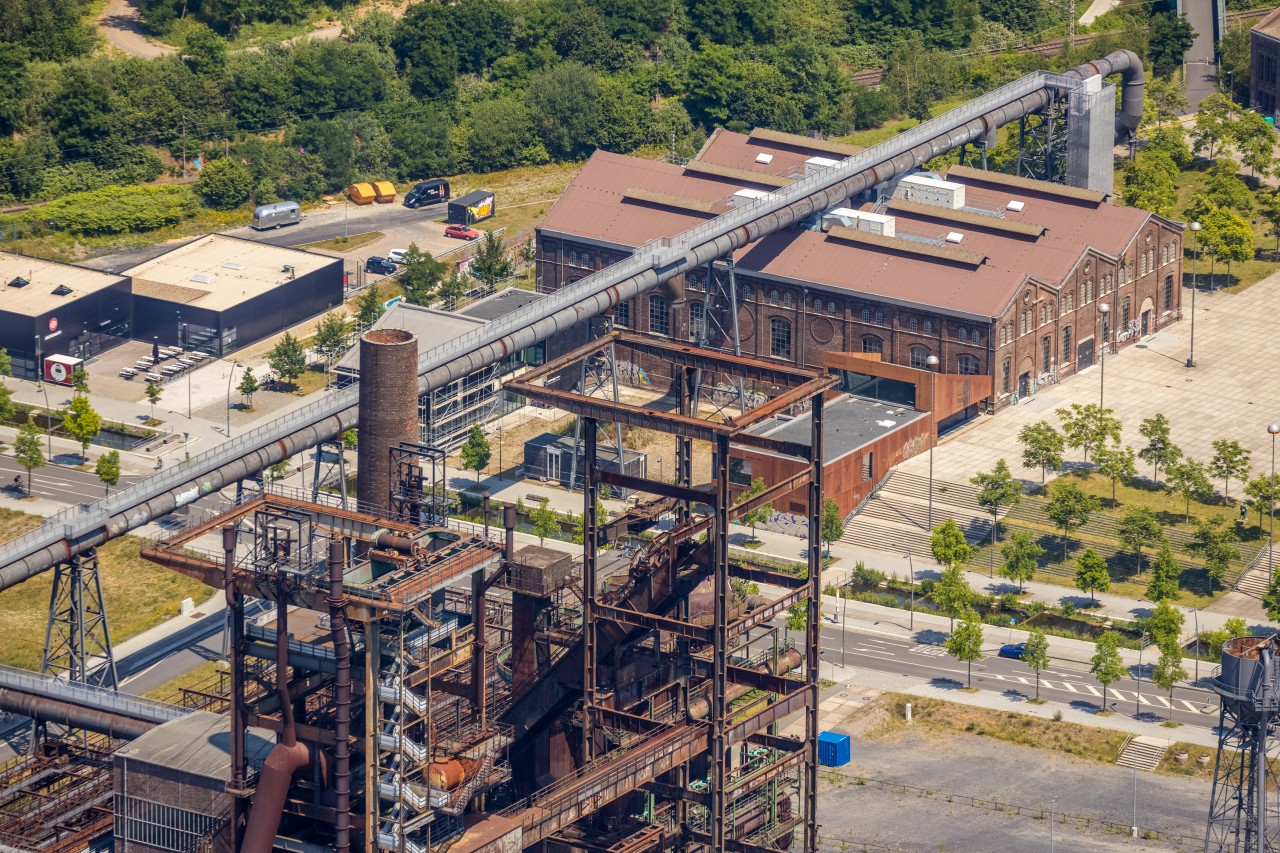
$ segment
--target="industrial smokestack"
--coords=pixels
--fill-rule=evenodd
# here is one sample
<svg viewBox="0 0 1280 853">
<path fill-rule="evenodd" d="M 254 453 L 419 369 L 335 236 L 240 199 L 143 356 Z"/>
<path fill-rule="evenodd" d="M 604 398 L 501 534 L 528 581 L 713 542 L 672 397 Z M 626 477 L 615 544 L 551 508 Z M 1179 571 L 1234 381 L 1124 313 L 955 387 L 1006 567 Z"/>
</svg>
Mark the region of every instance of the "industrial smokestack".
<svg viewBox="0 0 1280 853">
<path fill-rule="evenodd" d="M 389 516 L 390 498 L 389 450 L 404 441 L 418 442 L 419 438 L 417 375 L 418 361 L 417 339 L 409 331 L 394 329 L 377 329 L 362 336 L 360 343 L 359 424 L 357 496 L 359 509 L 384 517 Z"/>
<path fill-rule="evenodd" d="M 518 519 L 515 504 L 507 503 L 503 509 L 503 520 L 505 535 L 503 558 L 508 561 L 513 560 L 515 547 L 515 531 Z"/>
</svg>

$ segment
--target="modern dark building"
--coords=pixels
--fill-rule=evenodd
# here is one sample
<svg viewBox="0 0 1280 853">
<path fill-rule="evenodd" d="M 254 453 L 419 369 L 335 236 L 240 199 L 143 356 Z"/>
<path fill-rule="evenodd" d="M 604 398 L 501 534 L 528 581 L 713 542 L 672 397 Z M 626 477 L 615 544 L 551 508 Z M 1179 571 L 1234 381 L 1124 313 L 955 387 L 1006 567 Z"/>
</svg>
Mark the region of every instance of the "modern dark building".
<svg viewBox="0 0 1280 853">
<path fill-rule="evenodd" d="M 1250 107 L 1264 115 L 1274 118 L 1277 113 L 1277 104 L 1280 97 L 1280 87 L 1277 80 L 1277 67 L 1280 63 L 1280 9 L 1276 9 L 1251 28 L 1250 35 L 1251 62 L 1250 75 Z"/>
<path fill-rule="evenodd" d="M 342 304 L 343 298 L 343 265 L 341 259 L 217 234 L 205 236 L 125 272 L 133 281 L 134 336 L 144 340 L 158 339 L 159 344 L 198 350 L 220 357 Z"/>
<path fill-rule="evenodd" d="M 39 375 L 38 356 L 63 355 L 87 359 L 128 339 L 132 328 L 131 282 L 125 276 L 8 253 L 0 253 L 0 344 L 10 355 L 15 376 L 34 380 Z"/>
<path fill-rule="evenodd" d="M 526 478 L 539 479 L 569 487 L 571 475 L 574 471 L 575 438 L 571 435 L 561 435 L 553 433 L 545 433 L 524 442 L 524 474 Z M 639 451 L 624 450 L 623 460 L 627 475 L 643 478 L 647 476 L 647 455 Z M 620 469 L 616 445 L 601 444 L 597 449 L 598 466 L 603 470 L 616 472 Z M 583 472 L 583 451 L 579 448 L 577 455 L 576 476 L 580 483 Z"/>
</svg>

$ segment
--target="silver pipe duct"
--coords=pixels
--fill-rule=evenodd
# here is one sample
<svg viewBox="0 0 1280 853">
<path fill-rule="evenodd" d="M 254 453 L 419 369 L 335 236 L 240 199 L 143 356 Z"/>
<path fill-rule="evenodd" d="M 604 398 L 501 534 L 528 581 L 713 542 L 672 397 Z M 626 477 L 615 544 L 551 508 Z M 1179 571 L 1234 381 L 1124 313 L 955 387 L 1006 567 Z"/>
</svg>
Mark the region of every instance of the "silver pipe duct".
<svg viewBox="0 0 1280 853">
<path fill-rule="evenodd" d="M 575 286 L 572 303 L 557 307 L 555 296 L 547 298 L 546 314 L 513 320 L 522 325 L 498 335 L 509 320 L 496 321 L 444 346 L 422 353 L 418 389 L 423 393 L 460 378 L 534 344 L 561 333 L 692 268 L 698 267 L 792 224 L 968 142 L 983 138 L 999 127 L 1048 105 L 1051 89 L 1061 86 L 1040 72 L 974 100 L 1009 98 L 973 118 L 964 105 L 848 160 L 864 163 L 864 168 L 851 176 L 832 179 L 802 198 L 790 200 L 788 191 L 805 190 L 807 180 L 762 197 L 759 207 L 724 214 L 654 248 L 641 246 L 631 260 L 592 275 Z M 0 546 L 6 564 L 0 570 L 0 592 L 80 553 L 335 436 L 358 422 L 355 390 L 335 395 L 331 412 L 305 427 L 278 437 L 269 424 L 255 431 L 263 434 L 261 445 L 224 464 L 194 458 L 190 479 L 144 499 L 151 477 L 113 495 L 115 505 L 130 491 L 139 495 L 138 500 L 77 534 L 67 518 L 45 523 L 47 535 L 28 546 L 30 533 L 11 546 Z M 1119 128 L 1135 127 L 1142 108 L 1143 73 L 1140 59 L 1131 51 L 1121 50 L 1056 76 L 1057 80 L 1122 73 L 1124 84 Z M 742 224 L 724 224 L 745 213 L 755 216 Z M 639 272 L 624 274 L 652 257 L 654 263 Z M 935 134 L 912 146 L 907 143 L 928 131 Z M 52 539 L 60 522 L 65 532 L 61 538 Z M 458 345 L 469 347 L 465 352 L 453 351 Z"/>
</svg>

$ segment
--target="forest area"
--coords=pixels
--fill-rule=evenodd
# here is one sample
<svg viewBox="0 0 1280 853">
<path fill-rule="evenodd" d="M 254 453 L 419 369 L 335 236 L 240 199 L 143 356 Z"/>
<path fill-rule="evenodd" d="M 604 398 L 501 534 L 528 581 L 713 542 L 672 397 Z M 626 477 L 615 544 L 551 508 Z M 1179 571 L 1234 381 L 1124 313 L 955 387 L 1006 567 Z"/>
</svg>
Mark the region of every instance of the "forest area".
<svg viewBox="0 0 1280 853">
<path fill-rule="evenodd" d="M 94 32 L 91 0 L 0 0 L 0 68 L 9 84 L 0 91 L 0 203 L 50 202 L 37 210 L 0 218 L 0 227 L 30 235 L 49 228 L 87 236 L 142 231 L 178 222 L 202 208 L 228 209 L 285 198 L 309 201 L 365 178 L 411 179 L 583 159 L 595 148 L 690 155 L 716 125 L 746 131 L 755 126 L 838 137 L 903 116 L 922 119 L 940 102 L 985 91 L 1037 68 L 1062 68 L 1123 45 L 1146 55 L 1153 19 L 1150 2 L 1125 3 L 1092 25 L 1105 33 L 1091 46 L 1050 58 L 999 50 L 1064 33 L 1063 13 L 1045 0 L 476 0 L 414 3 L 392 13 L 376 6 L 318 6 L 306 0 L 141 0 L 148 31 L 179 43 L 179 53 L 147 60 L 106 52 Z M 259 22 L 303 20 L 321 13 L 342 17 L 344 38 L 230 50 L 236 31 Z M 854 84 L 851 73 L 872 66 L 886 69 L 879 91 Z M 182 164 L 200 158 L 200 180 L 182 180 Z"/>
</svg>

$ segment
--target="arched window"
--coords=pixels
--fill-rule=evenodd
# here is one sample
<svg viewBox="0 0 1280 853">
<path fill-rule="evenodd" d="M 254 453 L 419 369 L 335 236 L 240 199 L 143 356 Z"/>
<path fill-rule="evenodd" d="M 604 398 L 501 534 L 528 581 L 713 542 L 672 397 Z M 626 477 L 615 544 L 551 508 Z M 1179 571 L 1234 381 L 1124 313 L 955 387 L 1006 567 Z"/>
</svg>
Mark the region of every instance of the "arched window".
<svg viewBox="0 0 1280 853">
<path fill-rule="evenodd" d="M 1001 326 L 1000 333 L 1000 345 L 1002 346 L 1007 344 L 1009 339 L 1008 326 L 1007 324 Z"/>
<path fill-rule="evenodd" d="M 793 308 L 793 298 L 791 292 L 784 292 L 783 297 L 783 307 L 789 309 Z"/>
<path fill-rule="evenodd" d="M 578 255 L 576 250 L 570 250 L 568 254 L 568 260 L 569 264 L 576 266 L 578 265 Z"/>
<path fill-rule="evenodd" d="M 701 341 L 705 333 L 705 303 L 701 301 L 692 301 L 689 308 L 690 316 L 689 330 L 690 340 L 695 341 Z"/>
<path fill-rule="evenodd" d="M 1120 330 L 1127 330 L 1131 319 L 1131 297 L 1126 296 L 1122 301 Z"/>
<path fill-rule="evenodd" d="M 883 353 L 883 342 L 881 338 L 871 335 L 867 335 L 862 338 L 862 351 L 865 353 Z"/>
<path fill-rule="evenodd" d="M 971 343 L 976 346 L 980 346 L 982 342 L 982 337 L 981 333 L 975 330 L 971 337 Z"/>
<path fill-rule="evenodd" d="M 836 304 L 832 301 L 827 302 L 827 311 L 830 316 L 836 316 Z"/>
<path fill-rule="evenodd" d="M 770 353 L 773 357 L 787 359 L 791 358 L 792 348 L 791 323 L 782 317 L 773 317 L 771 323 Z"/>
<path fill-rule="evenodd" d="M 961 343 L 968 343 L 968 332 L 966 327 L 960 326 L 958 329 L 958 338 Z"/>
<path fill-rule="evenodd" d="M 1052 361 L 1052 340 L 1050 335 L 1046 335 L 1042 337 L 1041 369 L 1047 371 Z"/>
<path fill-rule="evenodd" d="M 649 297 L 649 329 L 650 333 L 667 336 L 670 332 L 669 307 L 665 297 L 656 294 Z"/>
<path fill-rule="evenodd" d="M 931 320 L 925 319 L 923 326 L 923 333 L 927 336 L 933 333 Z"/>
<path fill-rule="evenodd" d="M 909 331 L 912 333 L 917 333 L 919 330 L 919 321 L 915 318 L 911 318 L 909 321 Z"/>
<path fill-rule="evenodd" d="M 628 328 L 631 326 L 631 314 L 629 302 L 620 302 L 613 310 L 614 325 L 619 327 Z"/>
<path fill-rule="evenodd" d="M 1057 317 L 1057 311 L 1056 300 L 1050 300 L 1048 308 L 1049 319 L 1054 321 Z"/>
<path fill-rule="evenodd" d="M 1169 247 L 1167 243 L 1161 246 L 1161 265 L 1168 263 L 1168 253 Z"/>
<path fill-rule="evenodd" d="M 1010 393 L 1011 383 L 1011 359 L 1007 357 L 1003 360 L 1001 367 L 1001 389 L 1002 393 L 1006 394 Z"/>
<path fill-rule="evenodd" d="M 980 367 L 979 359 L 971 355 L 963 354 L 958 357 L 958 373 L 965 375 L 975 375 L 979 373 Z"/>
<path fill-rule="evenodd" d="M 775 307 L 779 305 L 779 292 L 775 289 L 770 291 L 769 304 Z"/>
<path fill-rule="evenodd" d="M 822 313 L 823 307 L 823 301 L 818 295 L 814 295 L 811 300 L 811 309 L 813 313 L 818 314 Z"/>
<path fill-rule="evenodd" d="M 1072 355 L 1072 328 L 1069 326 L 1063 329 L 1062 338 L 1062 350 L 1064 363 L 1070 362 Z"/>
<path fill-rule="evenodd" d="M 584 251 L 580 256 L 580 266 L 585 267 L 591 267 L 591 255 Z"/>
<path fill-rule="evenodd" d="M 915 345 L 910 348 L 910 364 L 913 368 L 920 369 L 930 369 L 927 362 L 930 352 L 928 348 L 920 345 Z"/>
<path fill-rule="evenodd" d="M 744 284 L 741 289 L 741 293 L 743 301 L 751 301 L 754 296 L 754 292 L 752 286 L 748 284 Z"/>
<path fill-rule="evenodd" d="M 1068 313 L 1074 311 L 1074 291 L 1067 293 L 1066 300 L 1066 305 L 1065 309 Z"/>
<path fill-rule="evenodd" d="M 1041 304 L 1039 311 L 1039 325 L 1043 326 L 1047 321 L 1047 305 Z"/>
<path fill-rule="evenodd" d="M 862 322 L 869 324 L 872 322 L 872 315 L 870 307 L 863 307 L 861 313 Z"/>
<path fill-rule="evenodd" d="M 1019 336 L 1027 334 L 1027 312 L 1024 311 L 1020 313 L 1019 324 Z"/>
<path fill-rule="evenodd" d="M 883 311 L 876 310 L 875 315 L 875 325 L 878 326 L 883 327 L 885 323 Z"/>
</svg>

